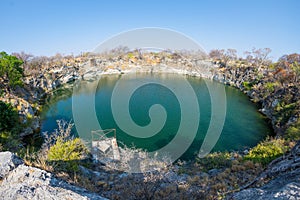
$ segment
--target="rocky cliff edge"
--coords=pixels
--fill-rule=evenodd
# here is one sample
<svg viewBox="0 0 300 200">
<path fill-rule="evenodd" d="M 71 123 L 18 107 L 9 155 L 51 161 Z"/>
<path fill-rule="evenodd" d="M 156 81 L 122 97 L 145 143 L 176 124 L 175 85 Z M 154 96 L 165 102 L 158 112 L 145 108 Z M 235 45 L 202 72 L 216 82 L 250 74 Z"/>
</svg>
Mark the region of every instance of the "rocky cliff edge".
<svg viewBox="0 0 300 200">
<path fill-rule="evenodd" d="M 24 199 L 28 199 L 32 200 L 36 199 L 55 200 L 67 199 L 74 200 L 88 199 L 99 200 L 103 200 L 107 199 L 96 194 L 89 192 L 86 190 L 69 184 L 65 182 L 54 177 L 52 174 L 40 169 L 33 167 L 26 166 L 20 158 L 10 152 L 0 152 L 0 199 L 7 200 Z"/>
</svg>

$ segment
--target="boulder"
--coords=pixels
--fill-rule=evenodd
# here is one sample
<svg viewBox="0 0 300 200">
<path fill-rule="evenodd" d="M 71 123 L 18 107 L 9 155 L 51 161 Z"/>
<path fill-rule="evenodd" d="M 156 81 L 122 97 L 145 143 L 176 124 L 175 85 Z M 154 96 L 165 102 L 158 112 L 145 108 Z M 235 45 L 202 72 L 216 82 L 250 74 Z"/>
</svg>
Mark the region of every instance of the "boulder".
<svg viewBox="0 0 300 200">
<path fill-rule="evenodd" d="M 268 188 L 263 189 L 259 188 L 251 188 L 246 190 L 242 190 L 242 191 L 235 194 L 232 198 L 232 199 L 237 200 L 254 200 L 252 199 L 261 200 L 266 200 L 283 199 L 281 200 L 288 199 L 300 199 L 300 184 L 296 182 L 292 182 L 278 188 L 278 186 L 276 185 L 272 185 L 272 188 L 266 189 Z"/>
<path fill-rule="evenodd" d="M 40 199 L 58 200 L 63 199 L 75 199 L 73 200 L 89 199 L 102 200 L 106 199 L 99 195 L 94 193 L 89 192 L 82 188 L 71 185 L 64 181 L 60 180 L 56 178 L 50 173 L 43 170 L 37 168 L 24 165 L 22 160 L 10 152 L 0 152 L 0 175 L 2 180 L 0 183 L 0 199 L 8 200 L 23 199 L 37 200 Z"/>
<path fill-rule="evenodd" d="M 20 158 L 16 156 L 12 153 L 7 151 L 8 152 L 0 152 L 0 180 L 4 178 L 7 174 L 18 166 L 18 165 L 23 164 L 23 162 Z"/>
<path fill-rule="evenodd" d="M 79 78 L 76 76 L 70 75 L 66 75 L 66 76 L 62 78 L 62 84 L 73 82 L 75 80 Z"/>
</svg>

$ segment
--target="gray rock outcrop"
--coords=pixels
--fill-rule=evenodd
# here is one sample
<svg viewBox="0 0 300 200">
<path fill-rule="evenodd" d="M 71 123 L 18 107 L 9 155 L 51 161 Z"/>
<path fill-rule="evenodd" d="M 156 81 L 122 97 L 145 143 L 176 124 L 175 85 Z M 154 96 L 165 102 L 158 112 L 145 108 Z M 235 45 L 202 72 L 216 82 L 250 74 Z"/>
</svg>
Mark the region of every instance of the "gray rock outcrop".
<svg viewBox="0 0 300 200">
<path fill-rule="evenodd" d="M 10 152 L 0 152 L 0 199 L 6 200 L 25 199 L 35 200 L 42 199 L 52 200 L 69 199 L 74 199 L 78 200 L 85 199 L 102 200 L 106 199 L 97 194 L 89 192 L 87 190 L 71 185 L 64 181 L 60 180 L 56 178 L 50 173 L 43 170 L 37 168 L 24 165 L 22 160 Z"/>
<path fill-rule="evenodd" d="M 244 190 L 241 191 L 235 194 L 232 198 L 232 199 L 237 200 L 268 200 L 279 199 L 283 200 L 287 199 L 294 200 L 300 199 L 300 176 L 299 174 L 295 176 L 291 176 L 291 174 L 289 174 L 285 176 L 280 176 L 275 179 L 271 181 L 266 185 L 260 188 L 251 188 Z"/>
<path fill-rule="evenodd" d="M 250 200 L 257 199 L 262 200 L 285 199 L 300 199 L 300 142 L 298 142 L 292 150 L 286 155 L 276 159 L 270 163 L 268 167 L 250 186 L 260 182 L 267 178 L 272 180 L 260 187 L 241 190 L 240 192 L 235 193 L 232 197 L 232 199 L 239 200 Z"/>
<path fill-rule="evenodd" d="M 7 174 L 18 166 L 18 165 L 23 164 L 23 161 L 21 159 L 10 152 L 1 152 L 0 155 L 0 180 L 4 178 Z"/>
</svg>

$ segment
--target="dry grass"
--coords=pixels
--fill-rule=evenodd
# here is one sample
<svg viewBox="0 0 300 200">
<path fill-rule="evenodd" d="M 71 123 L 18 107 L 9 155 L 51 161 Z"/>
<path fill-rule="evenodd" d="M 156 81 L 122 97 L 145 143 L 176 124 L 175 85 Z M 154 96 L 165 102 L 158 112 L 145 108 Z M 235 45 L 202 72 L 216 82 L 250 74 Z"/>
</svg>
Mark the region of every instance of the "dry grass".
<svg viewBox="0 0 300 200">
<path fill-rule="evenodd" d="M 122 160 L 118 163 L 112 162 L 108 167 L 102 168 L 96 165 L 94 166 L 96 171 L 105 174 L 99 178 L 92 175 L 88 176 L 82 172 L 66 171 L 64 172 L 56 170 L 56 166 L 47 162 L 47 152 L 49 148 L 58 137 L 52 137 L 44 146 L 43 150 L 35 153 L 27 149 L 24 158 L 26 165 L 34 166 L 52 172 L 58 177 L 68 182 L 79 186 L 85 188 L 90 191 L 98 193 L 110 199 L 218 199 L 222 198 L 231 191 L 235 191 L 236 189 L 254 179 L 261 172 L 262 168 L 261 164 L 243 160 L 241 156 L 235 153 L 215 153 L 202 160 L 189 163 L 179 161 L 177 167 L 173 166 L 167 156 L 159 158 L 157 155 L 151 156 L 146 152 L 139 149 L 125 147 L 120 150 Z M 71 124 L 60 122 L 59 129 L 55 132 L 62 137 L 70 138 Z M 136 161 L 138 157 L 141 174 L 132 173 L 134 174 L 127 173 L 124 177 L 120 177 L 118 172 L 114 169 L 136 172 L 132 165 L 131 161 Z M 177 172 L 172 180 L 166 178 L 166 173 L 173 171 Z M 218 169 L 218 173 L 207 174 L 210 168 Z M 186 177 L 185 181 L 181 181 L 180 177 Z M 152 171 L 156 167 L 161 170 Z"/>
<path fill-rule="evenodd" d="M 47 162 L 47 156 L 42 152 L 44 151 L 37 151 L 37 152 L 29 148 L 27 148 L 25 153 L 22 156 L 23 160 L 26 165 L 36 167 L 42 169 L 46 171 L 53 172 L 55 166 L 51 165 Z"/>
<path fill-rule="evenodd" d="M 159 171 L 166 168 L 172 164 L 171 159 L 168 155 L 165 155 L 151 154 L 141 149 L 134 148 L 130 148 L 125 145 L 122 146 L 124 147 L 119 147 L 120 157 L 121 159 L 118 161 L 111 159 L 111 161 L 107 162 L 106 165 L 109 168 L 114 170 L 123 171 L 131 173 L 143 173 L 153 171 Z M 112 157 L 112 150 L 111 150 L 106 153 L 97 153 L 98 160 L 105 159 L 108 157 Z M 104 140 L 106 139 L 105 137 Z"/>
</svg>

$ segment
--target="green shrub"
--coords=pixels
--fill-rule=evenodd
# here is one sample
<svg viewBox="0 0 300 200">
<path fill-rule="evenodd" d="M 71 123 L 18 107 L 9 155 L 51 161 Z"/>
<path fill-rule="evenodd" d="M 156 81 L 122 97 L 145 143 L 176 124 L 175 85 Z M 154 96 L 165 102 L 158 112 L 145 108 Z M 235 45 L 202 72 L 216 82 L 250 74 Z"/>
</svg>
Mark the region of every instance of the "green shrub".
<svg viewBox="0 0 300 200">
<path fill-rule="evenodd" d="M 265 82 L 265 87 L 264 88 L 270 93 L 274 92 L 275 88 L 278 84 L 276 83 L 271 82 L 267 82 L 266 84 Z"/>
<path fill-rule="evenodd" d="M 8 150 L 9 151 L 15 152 L 19 150 L 22 146 L 22 143 L 20 138 L 14 133 L 10 131 L 3 131 L 1 132 L 0 133 L 0 145 L 2 146 L 2 150 L 4 151 Z"/>
<path fill-rule="evenodd" d="M 285 135 L 285 139 L 289 140 L 290 141 L 296 141 L 300 140 L 300 119 L 298 119 L 298 121 L 293 125 L 289 127 L 286 131 Z"/>
<path fill-rule="evenodd" d="M 202 158 L 197 158 L 197 163 L 201 165 L 199 166 L 202 166 L 204 171 L 216 168 L 230 167 L 231 165 L 231 154 L 227 152 L 215 152 L 207 155 L 206 157 Z"/>
<path fill-rule="evenodd" d="M 0 132 L 3 131 L 10 131 L 15 128 L 15 127 L 18 122 L 18 114 L 16 110 L 10 105 L 12 104 L 7 104 L 1 101 L 0 102 Z"/>
<path fill-rule="evenodd" d="M 276 67 L 276 63 L 271 63 L 269 66 L 270 71 L 271 70 L 274 70 Z"/>
<path fill-rule="evenodd" d="M 244 157 L 245 160 L 249 160 L 260 163 L 264 165 L 266 165 L 273 160 L 278 157 L 282 155 L 286 152 L 288 147 L 285 144 L 285 140 L 281 139 L 271 139 L 267 138 L 266 140 L 260 143 L 249 151 L 249 154 Z"/>
<path fill-rule="evenodd" d="M 9 55 L 5 52 L 0 52 L 0 77 L 4 79 L 4 80 L 8 80 L 9 84 L 9 85 L 14 87 L 18 85 L 21 86 L 22 86 L 23 82 L 22 81 L 23 73 L 23 69 L 21 66 L 23 63 L 23 61 L 14 56 L 10 55 Z"/>
<path fill-rule="evenodd" d="M 295 109 L 297 105 L 297 103 L 285 104 L 285 102 L 281 102 L 277 104 L 275 108 L 275 115 L 277 118 L 279 123 L 283 124 L 287 123 L 290 118 L 296 111 Z"/>
<path fill-rule="evenodd" d="M 0 101 L 0 146 L 1 144 L 3 150 L 8 150 L 15 151 L 20 145 L 20 139 L 18 136 L 18 131 L 19 133 L 21 127 L 17 111 L 9 104 L 3 103 L 5 102 Z"/>
<path fill-rule="evenodd" d="M 296 79 L 294 80 L 297 81 L 298 81 L 300 76 L 300 63 L 299 63 L 295 61 L 295 62 L 291 64 L 291 67 L 295 74 Z"/>
<path fill-rule="evenodd" d="M 243 82 L 243 87 L 247 90 L 249 91 L 249 89 L 250 91 L 253 85 L 252 83 L 248 82 Z"/>
<path fill-rule="evenodd" d="M 4 97 L 4 93 L 3 89 L 0 88 L 0 97 Z"/>
<path fill-rule="evenodd" d="M 134 54 L 130 52 L 131 53 L 127 53 L 129 54 L 127 55 L 129 59 L 130 59 L 134 58 Z"/>
<path fill-rule="evenodd" d="M 49 148 L 48 155 L 47 154 L 48 158 L 49 161 L 53 161 L 63 170 L 71 171 L 75 171 L 78 170 L 78 162 L 83 159 L 84 159 L 88 151 L 86 147 L 82 141 L 78 138 L 72 139 L 65 141 L 64 142 L 63 138 L 59 137 L 54 145 Z"/>
</svg>

